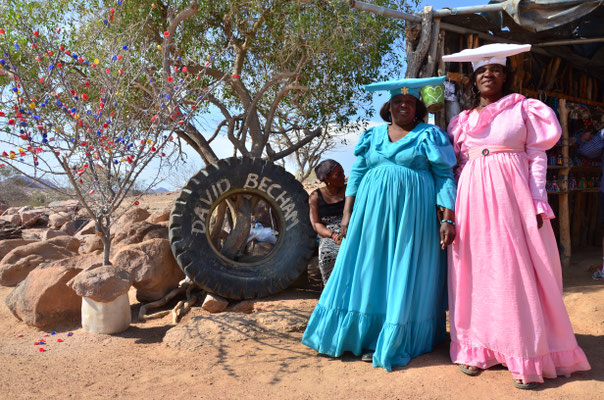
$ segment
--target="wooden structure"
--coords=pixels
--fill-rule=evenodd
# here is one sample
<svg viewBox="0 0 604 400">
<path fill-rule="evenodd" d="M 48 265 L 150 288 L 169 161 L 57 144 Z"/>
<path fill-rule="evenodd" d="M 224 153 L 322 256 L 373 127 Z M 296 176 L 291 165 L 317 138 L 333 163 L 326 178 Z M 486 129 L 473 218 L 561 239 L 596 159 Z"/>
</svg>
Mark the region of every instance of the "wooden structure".
<svg viewBox="0 0 604 400">
<path fill-rule="evenodd" d="M 604 6 L 595 1 L 554 0 L 545 5 L 541 2 L 515 2 L 502 0 L 495 4 L 434 10 L 431 6 L 425 7 L 422 13 L 410 14 L 353 0 L 349 3 L 353 8 L 407 21 L 405 25 L 407 61 L 406 77 L 446 76 L 455 83 L 458 96 L 470 88 L 471 69 L 462 63 L 442 63 L 442 56 L 493 42 L 533 44 L 532 52 L 510 57 L 513 80 L 513 90 L 529 97 L 539 98 L 557 111 L 563 131 L 562 140 L 548 155 L 548 186 L 549 200 L 558 218 L 552 221 L 558 237 L 563 266 L 569 266 L 572 249 L 600 243 L 598 186 L 602 168 L 577 157 L 577 137 L 580 130 L 593 128 L 585 126 L 590 119 L 598 129 L 604 128 L 604 23 Z M 435 114 L 435 122 L 444 128 L 451 117 L 444 112 Z"/>
</svg>

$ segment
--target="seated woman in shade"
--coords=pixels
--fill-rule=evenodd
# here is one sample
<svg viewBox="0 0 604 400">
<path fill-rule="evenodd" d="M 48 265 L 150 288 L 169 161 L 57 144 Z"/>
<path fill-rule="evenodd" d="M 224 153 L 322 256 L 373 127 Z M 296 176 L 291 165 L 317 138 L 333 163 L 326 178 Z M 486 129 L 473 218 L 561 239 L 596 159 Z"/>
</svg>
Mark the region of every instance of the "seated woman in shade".
<svg viewBox="0 0 604 400">
<path fill-rule="evenodd" d="M 346 350 L 389 371 L 395 366 L 404 366 L 414 357 L 432 350 L 434 346 L 445 339 L 446 281 L 446 258 L 443 250 L 455 237 L 453 208 L 456 190 L 452 169 L 456 162 L 454 153 L 446 133 L 434 126 L 422 122 L 428 112 L 419 98 L 419 89 L 425 85 L 442 84 L 444 78 L 436 78 L 396 80 L 366 86 L 367 90 L 388 90 L 391 98 L 381 109 L 380 116 L 389 123 L 366 130 L 355 149 L 356 160 L 348 180 L 341 231 L 344 238 L 332 274 L 309 321 L 301 343 L 327 355 L 338 357 Z M 437 220 L 437 206 L 445 207 L 444 220 Z"/>
<path fill-rule="evenodd" d="M 553 111 L 543 103 L 505 90 L 511 78 L 506 67 L 506 57 L 529 50 L 531 45 L 493 44 L 444 57 L 444 61 L 470 61 L 473 65 L 473 97 L 471 107 L 451 120 L 448 131 L 460 160 L 458 190 L 456 205 L 457 236 L 452 246 L 449 267 L 449 296 L 452 361 L 466 374 L 471 375 L 497 364 L 505 364 L 513 376 L 515 388 L 532 389 L 545 379 L 591 369 L 575 338 L 562 297 L 562 278 L 559 254 L 550 221 L 555 216 L 548 203 L 545 185 L 547 168 L 545 151 L 555 145 L 561 134 L 561 128 Z"/>
<path fill-rule="evenodd" d="M 310 218 L 313 228 L 321 238 L 319 244 L 319 266 L 321 273 L 323 283 L 325 285 L 333 269 L 343 236 L 340 233 L 340 225 L 342 218 L 344 207 L 344 201 L 346 186 L 345 181 L 344 170 L 338 162 L 328 159 L 323 161 L 315 168 L 315 172 L 318 179 L 325 183 L 325 187 L 318 188 L 312 192 L 309 198 L 310 212 Z"/>
</svg>

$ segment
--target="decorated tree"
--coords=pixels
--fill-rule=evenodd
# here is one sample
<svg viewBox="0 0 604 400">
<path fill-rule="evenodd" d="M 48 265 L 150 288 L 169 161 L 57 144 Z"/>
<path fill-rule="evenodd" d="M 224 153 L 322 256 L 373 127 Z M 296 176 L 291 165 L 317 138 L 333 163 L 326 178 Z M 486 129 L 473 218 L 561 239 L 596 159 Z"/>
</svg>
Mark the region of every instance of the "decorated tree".
<svg viewBox="0 0 604 400">
<path fill-rule="evenodd" d="M 36 173 L 43 170 L 63 173 L 94 216 L 108 256 L 110 216 L 119 208 L 133 181 L 139 180 L 142 170 L 155 158 L 161 160 L 159 168 L 178 152 L 180 142 L 191 146 L 206 164 L 219 161 L 212 143 L 221 134 L 229 139 L 235 155 L 264 158 L 274 162 L 294 154 L 304 176 L 334 143 L 333 129 L 354 129 L 353 122 L 371 109 L 370 96 L 360 88 L 368 82 L 398 75 L 403 63 L 391 49 L 404 36 L 401 22 L 351 10 L 345 0 L 235 0 L 111 1 L 95 0 L 17 1 L 5 2 L 2 25 L 12 28 L 3 35 L 6 68 L 3 85 L 6 122 L 12 121 L 8 143 L 16 147 L 4 157 L 16 169 L 29 162 Z M 231 234 L 237 237 L 225 251 L 234 254 L 245 244 L 250 217 L 240 210 L 250 208 L 245 199 L 234 199 L 228 206 L 236 227 Z M 375 3 L 392 8 L 407 9 L 403 0 L 380 0 Z M 221 121 L 211 124 L 208 115 L 221 115 Z M 54 156 L 53 164 L 41 155 Z M 71 29 L 56 30 L 59 25 Z"/>
<path fill-rule="evenodd" d="M 112 223 L 124 210 L 139 203 L 123 204 L 130 191 L 153 160 L 157 160 L 156 175 L 180 152 L 178 133 L 191 121 L 198 107 L 222 80 L 205 77 L 203 69 L 192 75 L 185 66 L 167 69 L 150 62 L 155 59 L 150 53 L 157 53 L 157 45 L 144 39 L 143 31 L 147 21 L 126 24 L 120 16 L 122 2 L 118 2 L 117 7 L 108 9 L 91 41 L 69 46 L 64 45 L 69 34 L 60 27 L 34 27 L 24 18 L 9 24 L 3 20 L 0 32 L 0 44 L 2 53 L 0 75 L 3 90 L 0 99 L 0 122 L 4 128 L 0 136 L 2 165 L 45 184 L 40 177 L 49 174 L 63 176 L 69 184 L 66 190 L 50 184 L 52 189 L 70 192 L 89 213 L 104 244 L 104 262 L 109 263 Z"/>
<path fill-rule="evenodd" d="M 355 121 L 371 110 L 370 96 L 361 89 L 362 85 L 375 80 L 401 75 L 402 66 L 399 52 L 392 52 L 392 46 L 402 44 L 405 29 L 401 22 L 367 13 L 353 12 L 345 0 L 233 0 L 223 1 L 201 0 L 179 0 L 167 1 L 144 0 L 140 1 L 119 1 L 123 18 L 132 23 L 146 21 L 141 30 L 143 37 L 154 43 L 161 54 L 150 52 L 138 57 L 151 57 L 165 72 L 176 66 L 186 67 L 190 73 L 204 72 L 211 78 L 225 82 L 221 89 L 204 98 L 207 102 L 179 134 L 201 157 L 206 164 L 218 160 L 212 144 L 213 138 L 224 134 L 232 144 L 235 154 L 277 161 L 294 153 L 312 141 L 323 144 L 335 142 L 333 133 L 326 130 L 356 129 Z M 35 0 L 25 2 L 12 0 L 12 5 L 24 3 L 28 12 L 40 20 L 53 22 L 65 19 L 79 28 L 77 35 L 69 36 L 72 43 L 93 35 L 89 29 L 82 29 L 81 21 L 94 21 L 99 17 L 94 10 L 115 6 L 116 1 L 90 0 L 56 0 L 51 3 Z M 375 4 L 409 11 L 409 2 L 399 0 L 376 0 Z M 214 124 L 207 121 L 207 112 L 220 115 L 222 119 Z M 297 155 L 309 169 L 313 167 L 305 159 L 306 150 Z M 314 140 L 323 134 L 327 137 Z"/>
</svg>

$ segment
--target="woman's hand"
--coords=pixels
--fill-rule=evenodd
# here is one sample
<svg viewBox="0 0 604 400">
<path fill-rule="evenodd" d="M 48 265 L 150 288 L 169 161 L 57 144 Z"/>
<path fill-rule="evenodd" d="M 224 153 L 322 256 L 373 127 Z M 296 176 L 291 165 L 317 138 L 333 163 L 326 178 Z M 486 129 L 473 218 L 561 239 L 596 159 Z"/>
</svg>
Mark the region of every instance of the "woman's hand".
<svg viewBox="0 0 604 400">
<path fill-rule="evenodd" d="M 355 196 L 345 196 L 345 203 L 344 207 L 343 214 L 340 226 L 340 233 L 343 239 L 347 236 L 347 231 L 355 201 Z"/>
<path fill-rule="evenodd" d="M 350 221 L 351 213 L 348 212 L 347 213 L 345 209 L 340 225 L 340 234 L 342 239 L 346 237 L 347 233 L 347 229 Z M 340 243 L 341 241 L 341 239 L 340 238 Z"/>
<path fill-rule="evenodd" d="M 455 227 L 451 224 L 446 222 L 442 222 L 440 227 L 441 249 L 444 249 L 454 241 L 456 234 Z"/>
<path fill-rule="evenodd" d="M 536 217 L 537 221 L 538 229 L 541 229 L 543 225 L 543 219 L 541 215 L 542 214 L 538 214 Z"/>
</svg>

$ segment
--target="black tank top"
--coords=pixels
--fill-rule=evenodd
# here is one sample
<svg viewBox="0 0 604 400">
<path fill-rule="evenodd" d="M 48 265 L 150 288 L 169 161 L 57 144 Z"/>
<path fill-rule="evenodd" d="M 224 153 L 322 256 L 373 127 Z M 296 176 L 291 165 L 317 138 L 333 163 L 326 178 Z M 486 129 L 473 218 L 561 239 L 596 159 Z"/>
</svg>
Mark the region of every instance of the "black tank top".
<svg viewBox="0 0 604 400">
<path fill-rule="evenodd" d="M 340 218 L 343 214 L 345 199 L 335 203 L 327 203 L 324 198 L 319 188 L 314 191 L 318 192 L 318 206 L 319 216 L 321 219 L 327 217 L 335 216 Z"/>
</svg>

